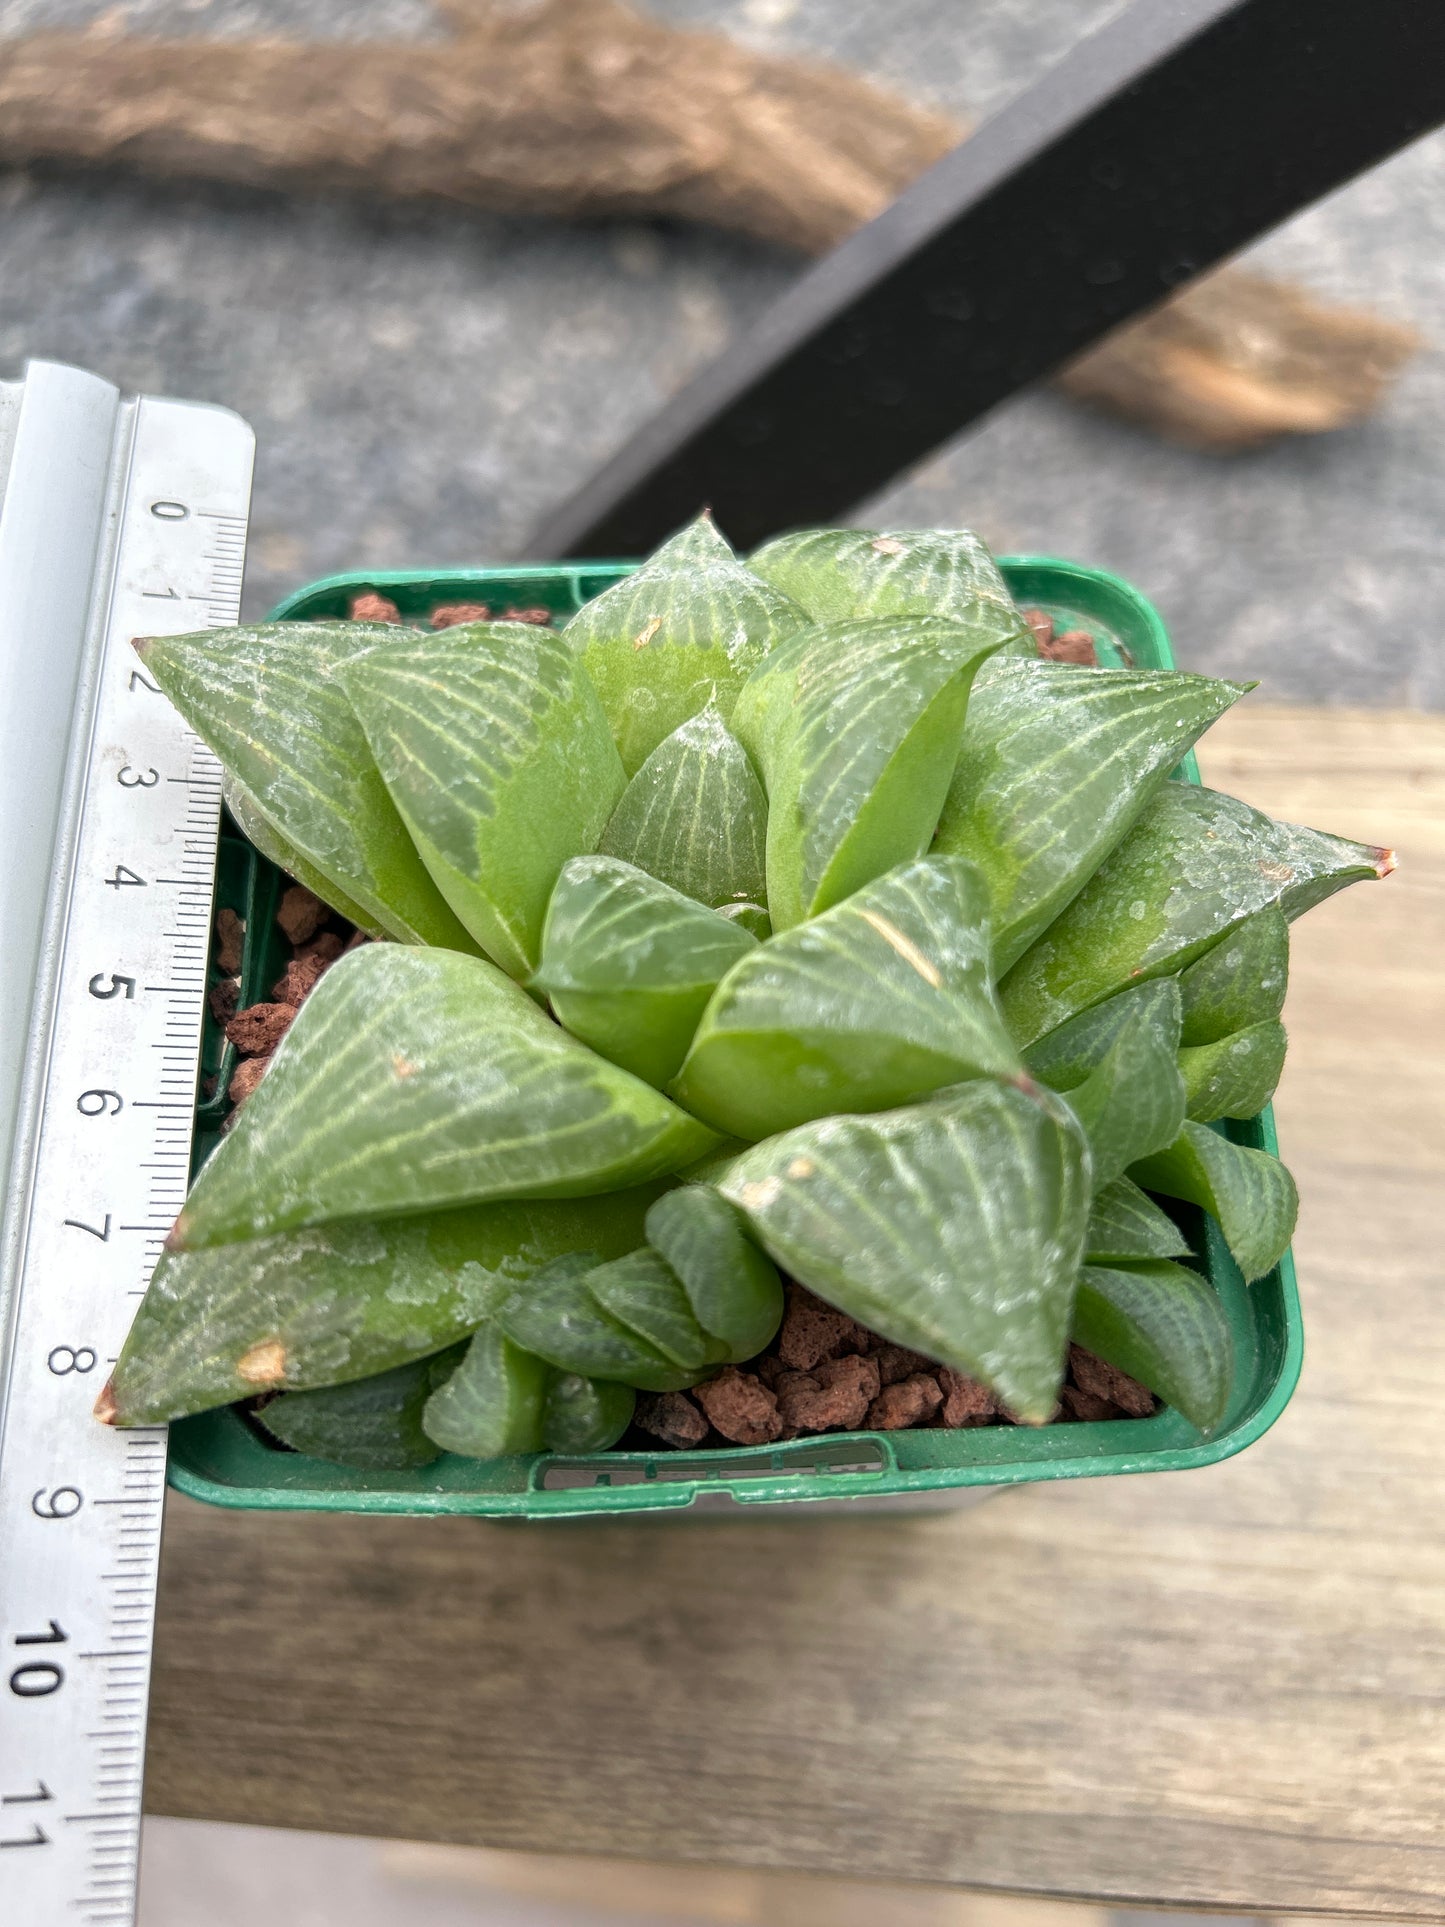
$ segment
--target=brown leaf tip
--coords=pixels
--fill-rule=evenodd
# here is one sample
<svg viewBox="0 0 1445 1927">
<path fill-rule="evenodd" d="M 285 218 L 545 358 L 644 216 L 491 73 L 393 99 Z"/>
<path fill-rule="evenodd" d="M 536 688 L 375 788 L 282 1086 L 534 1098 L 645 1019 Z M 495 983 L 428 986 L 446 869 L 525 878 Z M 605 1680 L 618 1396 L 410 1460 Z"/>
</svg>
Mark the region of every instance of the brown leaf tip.
<svg viewBox="0 0 1445 1927">
<path fill-rule="evenodd" d="M 119 1407 L 114 1390 L 114 1379 L 108 1379 L 94 1403 L 93 1412 L 96 1419 L 103 1425 L 114 1426 L 118 1417 Z"/>
<path fill-rule="evenodd" d="M 131 647 L 143 662 L 147 661 L 159 638 L 153 637 L 136 637 L 131 639 Z"/>
<path fill-rule="evenodd" d="M 1399 866 L 1398 853 L 1393 849 L 1376 846 L 1372 852 L 1375 858 L 1376 876 L 1382 879 L 1396 870 Z"/>
<path fill-rule="evenodd" d="M 238 1376 L 250 1385 L 269 1387 L 281 1383 L 285 1376 L 287 1356 L 284 1344 L 280 1339 L 273 1338 L 257 1342 L 237 1360 L 236 1369 Z"/>
<path fill-rule="evenodd" d="M 186 1249 L 186 1241 L 189 1228 L 188 1214 L 183 1210 L 177 1217 L 164 1242 L 163 1249 L 170 1252 Z"/>
</svg>

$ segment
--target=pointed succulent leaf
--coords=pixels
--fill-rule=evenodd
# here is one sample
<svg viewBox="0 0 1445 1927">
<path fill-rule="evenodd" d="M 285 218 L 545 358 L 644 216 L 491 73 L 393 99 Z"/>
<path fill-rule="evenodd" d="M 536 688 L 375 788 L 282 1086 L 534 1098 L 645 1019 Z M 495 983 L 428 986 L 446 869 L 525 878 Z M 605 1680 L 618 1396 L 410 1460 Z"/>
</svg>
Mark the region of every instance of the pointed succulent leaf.
<svg viewBox="0 0 1445 1927">
<path fill-rule="evenodd" d="M 743 958 L 717 987 L 674 1088 L 685 1108 L 731 1134 L 755 1140 L 825 1114 L 889 1109 L 969 1077 L 1018 1074 L 1021 1065 L 999 1015 L 990 979 L 986 892 L 979 873 L 961 859 L 928 857 L 900 866 L 812 920 L 783 933 Z"/>
<path fill-rule="evenodd" d="M 381 938 L 390 934 L 372 913 L 350 899 L 336 884 L 313 866 L 272 824 L 247 790 L 228 772 L 223 773 L 222 798 L 242 834 L 263 857 L 297 881 L 369 936 Z"/>
<path fill-rule="evenodd" d="M 1181 1020 L 1180 995 L 1176 979 L 1168 978 L 1139 984 L 1087 1009 L 1037 1042 L 1024 1053 L 1024 1062 L 1031 1073 L 1057 1090 L 1066 1091 L 1084 1082 L 1105 1060 L 1122 1031 L 1139 1019 L 1159 1030 L 1176 1050 Z"/>
<path fill-rule="evenodd" d="M 188 723 L 212 748 L 275 832 L 330 887 L 319 892 L 329 902 L 336 894 L 363 909 L 365 922 L 407 942 L 474 950 L 475 946 L 432 881 L 387 790 L 338 677 L 342 665 L 397 635 L 391 625 L 336 623 L 281 623 L 140 640 L 136 653 Z"/>
<path fill-rule="evenodd" d="M 637 771 L 651 752 L 684 721 L 712 702 L 726 721 L 743 681 L 779 640 L 807 622 L 802 611 L 739 562 L 706 515 L 667 541 L 634 573 L 583 606 L 567 625 L 565 638 L 581 658 L 598 691 L 628 776 Z"/>
<path fill-rule="evenodd" d="M 458 1367 L 425 1403 L 423 1421 L 427 1437 L 450 1453 L 485 1460 L 537 1452 L 542 1449 L 544 1405 L 554 1370 L 543 1361 L 512 1343 L 495 1322 L 489 1322 L 476 1333 Z"/>
<path fill-rule="evenodd" d="M 544 1447 L 553 1453 L 586 1454 L 608 1450 L 618 1443 L 631 1423 L 636 1401 L 633 1389 L 622 1384 L 586 1378 L 573 1373 L 555 1372 L 548 1389 L 543 1409 L 542 1434 Z"/>
<path fill-rule="evenodd" d="M 710 705 L 685 722 L 654 749 L 629 782 L 597 845 L 601 853 L 626 861 L 709 908 L 759 901 L 763 898 L 767 805 L 762 786 L 746 752 L 725 726 L 716 706 Z M 577 851 L 593 847 L 579 842 Z"/>
<path fill-rule="evenodd" d="M 466 1348 L 460 1345 L 431 1358 L 404 1364 L 373 1377 L 307 1391 L 285 1393 L 266 1404 L 257 1415 L 265 1430 L 298 1453 L 361 1470 L 406 1470 L 432 1463 L 439 1449 L 422 1428 L 422 1413 L 430 1394 L 454 1371 Z"/>
<path fill-rule="evenodd" d="M 1146 1386 L 1206 1435 L 1217 1429 L 1226 1411 L 1233 1374 L 1233 1343 L 1228 1317 L 1217 1294 L 1204 1279 L 1185 1267 L 1163 1260 L 1120 1268 L 1087 1266 L 1080 1275 L 1075 1304 L 1073 1334 L 1075 1342 Z"/>
<path fill-rule="evenodd" d="M 1287 918 L 1276 903 L 1247 918 L 1179 975 L 1183 1009 L 1182 1045 L 1190 1048 L 1211 1044 L 1251 1026 L 1280 1017 L 1288 982 L 1289 934 Z"/>
<path fill-rule="evenodd" d="M 1187 1257 L 1191 1248 L 1173 1219 L 1128 1178 L 1120 1177 L 1098 1189 L 1093 1200 L 1086 1245 L 1087 1261 L 1094 1265 L 1155 1258 Z"/>
<path fill-rule="evenodd" d="M 1394 853 L 1271 819 L 1235 798 L 1189 784 L 1167 783 L 1131 832 L 1055 923 L 1016 963 L 1000 985 L 1004 1009 L 1015 1034 L 1026 1047 L 1073 1015 L 1133 982 L 1179 971 L 1250 916 L 1274 903 L 1291 919 L 1351 882 L 1386 875 L 1394 866 Z"/>
<path fill-rule="evenodd" d="M 777 932 L 831 907 L 872 879 L 926 851 L 933 837 L 954 768 L 972 680 L 979 666 L 999 644 L 961 625 L 932 619 L 900 618 L 847 624 L 789 639 L 748 683 L 735 714 L 735 731 L 763 772 L 768 799 L 766 862 L 769 915 Z"/>
<path fill-rule="evenodd" d="M 683 1371 L 697 1373 L 724 1360 L 728 1348 L 701 1327 L 680 1279 L 660 1253 L 649 1245 L 586 1274 L 586 1287 L 602 1310 Z"/>
<path fill-rule="evenodd" d="M 304 1389 L 361 1379 L 437 1351 L 475 1331 L 517 1285 L 569 1251 L 590 1247 L 606 1260 L 635 1248 L 644 1234 L 645 1213 L 661 1188 L 655 1183 L 592 1198 L 485 1204 L 426 1216 L 332 1224 L 256 1241 L 162 1255 L 107 1389 L 116 1424 L 157 1424 L 276 1388 Z"/>
<path fill-rule="evenodd" d="M 1177 1059 L 1177 1009 L 1161 1018 L 1158 1006 L 1139 1008 L 1122 1025 L 1101 1062 L 1081 1083 L 1068 1089 L 1067 1100 L 1089 1138 L 1096 1187 L 1112 1182 L 1140 1158 L 1168 1147 L 1180 1133 L 1185 1117 L 1185 1090 Z"/>
<path fill-rule="evenodd" d="M 583 1196 L 646 1181 L 692 1162 L 710 1147 L 711 1134 L 644 1083 L 603 1060 L 553 1024 L 517 986 L 486 962 L 451 952 L 367 945 L 334 964 L 309 995 L 259 1085 L 198 1177 L 170 1238 L 174 1248 L 217 1245 L 338 1219 L 417 1212 L 490 1199 Z"/>
<path fill-rule="evenodd" d="M 388 790 L 437 886 L 469 933 L 507 974 L 521 978 L 536 965 L 543 917 L 560 868 L 569 855 L 594 847 L 625 785 L 621 763 L 595 690 L 575 653 L 559 633 L 514 622 L 463 624 L 429 636 L 404 635 L 346 663 L 337 671 Z"/>
<path fill-rule="evenodd" d="M 784 1309 L 783 1289 L 775 1265 L 747 1234 L 745 1219 L 719 1192 L 707 1185 L 684 1184 L 664 1194 L 649 1211 L 646 1226 L 648 1240 L 681 1281 L 692 1311 L 703 1330 L 724 1343 L 727 1361 L 738 1362 L 758 1355 L 778 1331 Z"/>
<path fill-rule="evenodd" d="M 609 856 L 575 857 L 564 866 L 547 912 L 540 965 L 531 984 L 546 993 L 561 1024 L 607 1059 L 659 1088 L 675 1077 L 715 985 L 741 957 L 759 948 L 753 936 L 736 921 L 727 920 L 635 867 Z"/>
<path fill-rule="evenodd" d="M 1002 662 L 971 697 L 958 764 L 939 825 L 934 850 L 965 856 L 979 866 L 989 884 L 997 971 L 1001 975 L 1060 914 L 1140 816 L 1181 756 L 1250 686 L 1180 673 L 1093 669 L 1051 662 Z"/>
<path fill-rule="evenodd" d="M 1148 1190 L 1192 1202 L 1211 1212 L 1219 1223 L 1225 1241 L 1248 1283 L 1271 1270 L 1287 1250 L 1297 1217 L 1298 1194 L 1290 1173 L 1277 1158 L 1261 1150 L 1234 1144 L 1205 1125 L 1189 1121 L 1174 1145 L 1134 1166 L 1129 1175 Z"/>
<path fill-rule="evenodd" d="M 1187 1095 L 1187 1115 L 1197 1122 L 1208 1123 L 1220 1118 L 1244 1119 L 1255 1116 L 1272 1097 L 1282 1073 L 1287 1045 L 1285 1029 L 1278 1021 L 1260 1022 L 1209 1044 L 1184 1049 L 1179 1052 L 1179 1065 Z"/>
<path fill-rule="evenodd" d="M 800 531 L 773 539 L 754 552 L 748 564 L 755 574 L 802 606 L 815 623 L 831 623 L 868 617 L 939 616 L 965 624 L 1015 654 L 1033 656 L 1036 647 L 986 544 L 972 531 L 947 529 L 882 532 L 827 528 Z"/>
<path fill-rule="evenodd" d="M 1090 1188 L 1089 1153 L 1081 1129 L 1062 1102 L 1038 1086 L 1018 1087 L 977 1079 L 924 1104 L 868 1117 L 830 1117 L 759 1144 L 737 1157 L 718 1186 L 746 1215 L 777 1263 L 819 1295 L 886 1337 L 982 1380 L 1019 1418 L 1041 1422 L 1051 1415 L 1062 1378 L 1075 1281 L 1084 1249 Z"/>
<path fill-rule="evenodd" d="M 599 1267 L 594 1253 L 580 1252 L 554 1263 L 514 1294 L 500 1309 L 497 1320 L 513 1342 L 533 1350 L 559 1370 L 651 1391 L 678 1390 L 696 1382 L 707 1368 L 687 1370 L 604 1308 L 590 1288 L 590 1274 Z"/>
</svg>

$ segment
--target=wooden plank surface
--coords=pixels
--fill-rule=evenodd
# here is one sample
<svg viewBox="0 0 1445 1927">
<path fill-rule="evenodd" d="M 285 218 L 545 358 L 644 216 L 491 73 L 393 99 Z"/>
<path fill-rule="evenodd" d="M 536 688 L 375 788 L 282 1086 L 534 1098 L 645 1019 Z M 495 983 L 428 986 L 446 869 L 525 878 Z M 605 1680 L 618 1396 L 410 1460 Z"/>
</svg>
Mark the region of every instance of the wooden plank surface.
<svg viewBox="0 0 1445 1927">
<path fill-rule="evenodd" d="M 1246 707 L 1212 733 L 1205 778 L 1279 813 L 1401 849 L 1400 874 L 1326 904 L 1297 927 L 1281 1137 L 1305 1198 L 1298 1251 L 1308 1353 L 1301 1390 L 1274 1431 L 1235 1461 L 1200 1472 L 1020 1489 L 958 1514 L 548 1525 L 227 1514 L 173 1498 L 164 1559 L 148 1797 L 155 1812 L 453 1841 L 1242 1911 L 1445 1917 L 1445 1049 L 1445 717 Z"/>
</svg>

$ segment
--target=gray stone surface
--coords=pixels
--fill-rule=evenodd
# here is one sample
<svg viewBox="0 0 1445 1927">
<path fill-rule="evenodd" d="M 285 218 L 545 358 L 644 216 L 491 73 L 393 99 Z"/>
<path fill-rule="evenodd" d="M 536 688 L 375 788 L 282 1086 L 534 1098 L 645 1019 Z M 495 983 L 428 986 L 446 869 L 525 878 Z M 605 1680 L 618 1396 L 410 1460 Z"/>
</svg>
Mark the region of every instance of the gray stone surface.
<svg viewBox="0 0 1445 1927">
<path fill-rule="evenodd" d="M 530 524 L 788 283 L 795 261 L 736 239 L 663 227 L 560 227 L 469 214 L 49 174 L 0 178 L 0 374 L 34 353 L 79 361 L 126 385 L 224 401 L 256 424 L 261 450 L 247 607 L 253 615 L 305 580 L 342 568 L 490 560 L 516 554 Z M 1225 460 L 1179 451 L 1043 393 L 1023 397 L 887 491 L 870 516 L 979 526 L 999 547 L 1060 553 L 1117 567 L 1159 600 L 1187 663 L 1264 677 L 1267 693 L 1288 699 L 1445 705 L 1445 661 L 1433 618 L 1445 599 L 1445 354 L 1445 137 L 1436 135 L 1305 215 L 1253 252 L 1259 266 L 1419 325 L 1431 342 L 1379 417 L 1356 430 Z M 1076 37 L 1122 9 L 1116 0 L 657 0 L 656 10 L 681 22 L 724 26 L 762 45 L 824 53 L 974 119 L 998 109 Z M 0 35 L 122 11 L 131 30 L 407 34 L 438 30 L 419 0 L 140 0 L 118 11 L 101 0 L 0 0 Z"/>
</svg>

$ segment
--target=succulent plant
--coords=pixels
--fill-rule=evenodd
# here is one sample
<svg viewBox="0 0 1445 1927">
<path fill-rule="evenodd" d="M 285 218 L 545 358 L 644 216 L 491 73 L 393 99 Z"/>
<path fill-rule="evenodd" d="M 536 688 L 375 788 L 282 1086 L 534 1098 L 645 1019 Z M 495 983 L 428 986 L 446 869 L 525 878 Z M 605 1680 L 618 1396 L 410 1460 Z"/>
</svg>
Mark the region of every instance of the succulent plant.
<svg viewBox="0 0 1445 1927">
<path fill-rule="evenodd" d="M 781 1271 L 886 1338 L 978 1379 L 1021 1421 L 1051 1416 L 1072 1337 L 1210 1431 L 1223 1417 L 1232 1378 L 1229 1320 L 1159 1196 L 1212 1212 L 1246 1280 L 1271 1269 L 1292 1235 L 1297 1195 L 1284 1166 L 1211 1127 L 1260 1109 L 1280 1076 L 1289 920 L 1340 887 L 1391 868 L 1390 853 L 1272 820 L 1235 799 L 1170 778 L 1183 755 L 1248 686 L 1195 675 L 1043 662 L 984 544 L 967 532 L 804 531 L 740 561 L 705 517 L 555 631 L 488 621 L 430 634 L 383 624 L 286 624 L 138 643 L 148 670 L 226 765 L 230 806 L 252 841 L 375 938 L 330 967 L 192 1187 L 101 1406 L 119 1424 L 156 1423 L 264 1391 L 264 1421 L 285 1443 L 360 1465 L 417 1465 L 443 1449 L 473 1456 L 605 1449 L 628 1427 L 635 1392 L 681 1389 L 763 1350 L 783 1314 Z"/>
</svg>

